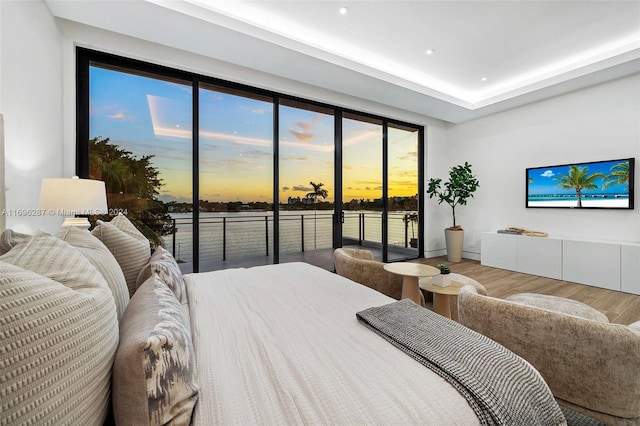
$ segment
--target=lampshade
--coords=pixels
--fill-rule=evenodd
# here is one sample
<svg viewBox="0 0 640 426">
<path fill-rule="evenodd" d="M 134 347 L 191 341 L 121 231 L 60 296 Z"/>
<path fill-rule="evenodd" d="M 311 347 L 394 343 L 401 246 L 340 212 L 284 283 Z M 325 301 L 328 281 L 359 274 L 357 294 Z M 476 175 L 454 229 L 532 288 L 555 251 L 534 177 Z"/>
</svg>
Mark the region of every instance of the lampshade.
<svg viewBox="0 0 640 426">
<path fill-rule="evenodd" d="M 94 215 L 107 213 L 107 204 L 105 183 L 102 181 L 87 179 L 79 179 L 76 175 L 72 178 L 43 178 L 42 183 L 38 208 L 43 211 L 46 215 L 71 216 L 66 218 L 62 226 L 75 226 L 83 228 L 89 228 L 89 223 L 86 218 L 74 218 L 75 215 Z"/>
</svg>

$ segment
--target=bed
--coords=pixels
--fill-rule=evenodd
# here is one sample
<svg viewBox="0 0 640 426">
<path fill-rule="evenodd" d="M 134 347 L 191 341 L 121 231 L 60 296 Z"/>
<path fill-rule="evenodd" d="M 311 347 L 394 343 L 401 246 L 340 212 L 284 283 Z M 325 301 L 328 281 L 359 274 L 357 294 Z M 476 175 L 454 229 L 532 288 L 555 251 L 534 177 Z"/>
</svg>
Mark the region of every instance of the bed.
<svg viewBox="0 0 640 426">
<path fill-rule="evenodd" d="M 5 230 L 0 236 L 0 424 L 70 424 L 97 425 L 114 422 L 121 425 L 312 424 L 498 424 L 507 417 L 485 418 L 462 388 L 443 373 L 428 367 L 412 346 L 423 338 L 427 349 L 436 347 L 453 335 L 482 337 L 455 323 L 407 301 L 397 301 L 343 277 L 301 262 L 182 275 L 174 258 L 160 246 L 151 253 L 148 242 L 122 214 L 107 222 L 99 222 L 91 233 L 67 227 L 54 235 L 41 231 L 28 235 Z M 524 361 L 502 348 L 501 355 L 516 363 L 536 388 L 529 388 L 525 378 L 491 371 L 494 384 L 470 384 L 481 392 L 496 386 L 507 393 L 499 397 L 527 399 L 527 410 L 534 406 L 539 420 L 507 421 L 502 424 L 567 424 L 541 376 Z M 407 323 L 411 330 L 403 347 L 393 337 L 400 327 L 391 321 L 385 336 L 374 323 L 383 316 L 399 317 L 396 305 L 418 316 Z M 443 353 L 457 362 L 457 376 L 469 369 L 467 349 L 453 342 Z M 517 419 L 526 410 L 510 407 Z M 489 360 L 503 361 L 488 351 Z M 417 330 L 427 324 L 431 331 Z"/>
<path fill-rule="evenodd" d="M 207 377 L 212 386 L 202 387 L 194 415 L 194 424 L 416 424 L 428 419 L 435 424 L 447 424 L 455 417 L 460 424 L 478 424 L 475 414 L 456 390 L 435 374 L 423 367 L 359 323 L 355 312 L 394 301 L 388 297 L 336 275 L 304 263 L 287 264 L 186 275 L 193 335 L 199 377 Z"/>
</svg>

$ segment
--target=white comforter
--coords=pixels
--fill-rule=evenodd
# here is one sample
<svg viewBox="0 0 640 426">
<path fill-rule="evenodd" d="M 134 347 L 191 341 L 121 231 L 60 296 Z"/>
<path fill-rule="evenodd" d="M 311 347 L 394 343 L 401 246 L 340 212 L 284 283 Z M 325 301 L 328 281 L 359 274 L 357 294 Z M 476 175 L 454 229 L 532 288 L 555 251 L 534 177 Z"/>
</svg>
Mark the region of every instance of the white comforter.
<svg viewBox="0 0 640 426">
<path fill-rule="evenodd" d="M 391 303 L 393 299 L 332 273 L 304 263 L 288 263 L 244 269 L 236 269 L 185 275 L 187 287 L 200 393 L 193 420 L 193 425 L 236 424 L 392 424 L 475 425 L 479 421 L 462 396 L 441 378 L 356 321 L 355 313 L 365 308 Z"/>
</svg>

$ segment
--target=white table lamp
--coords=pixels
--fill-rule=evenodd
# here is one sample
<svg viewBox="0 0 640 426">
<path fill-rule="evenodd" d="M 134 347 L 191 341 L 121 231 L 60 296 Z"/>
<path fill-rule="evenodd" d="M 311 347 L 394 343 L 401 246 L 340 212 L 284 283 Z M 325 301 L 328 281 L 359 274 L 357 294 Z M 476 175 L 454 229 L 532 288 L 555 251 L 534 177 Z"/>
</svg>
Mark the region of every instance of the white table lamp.
<svg viewBox="0 0 640 426">
<path fill-rule="evenodd" d="M 87 230 L 91 225 L 86 217 L 73 217 L 77 215 L 96 215 L 108 213 L 105 183 L 103 181 L 88 179 L 80 179 L 76 175 L 72 178 L 43 178 L 42 183 L 38 208 L 47 215 L 66 216 L 63 226 L 73 226 Z"/>
</svg>

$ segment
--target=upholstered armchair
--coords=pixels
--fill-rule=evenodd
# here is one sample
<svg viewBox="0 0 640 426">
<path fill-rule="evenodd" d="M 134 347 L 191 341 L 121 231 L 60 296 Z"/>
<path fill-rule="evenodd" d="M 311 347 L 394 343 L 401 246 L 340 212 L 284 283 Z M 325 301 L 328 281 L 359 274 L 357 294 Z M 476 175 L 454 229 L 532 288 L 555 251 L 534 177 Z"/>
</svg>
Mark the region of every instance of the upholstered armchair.
<svg viewBox="0 0 640 426">
<path fill-rule="evenodd" d="M 395 299 L 400 299 L 402 290 L 402 277 L 388 272 L 383 269 L 384 263 L 373 260 L 373 255 L 370 251 L 361 249 L 339 248 L 333 252 L 335 268 L 337 274 L 374 289 L 386 295 Z"/>
<path fill-rule="evenodd" d="M 640 425 L 640 321 L 629 326 L 610 323 L 603 314 L 598 315 L 588 311 L 592 309 L 574 301 L 563 304 L 557 298 L 546 296 L 551 303 L 548 310 L 540 307 L 541 298 L 519 297 L 511 301 L 479 295 L 473 286 L 464 286 L 458 296 L 459 321 L 464 325 L 500 343 L 532 364 L 542 375 L 560 405 L 573 411 L 587 415 L 609 425 Z M 535 306 L 526 305 L 526 299 L 533 300 Z M 566 313 L 554 311 L 558 308 Z"/>
</svg>

